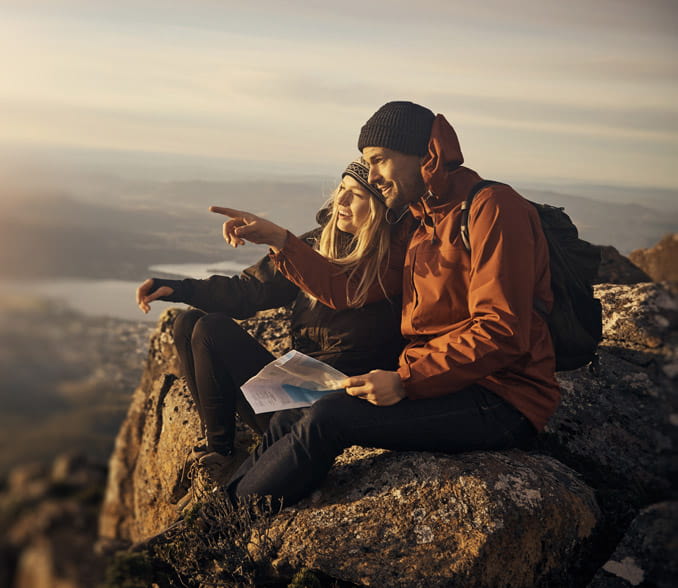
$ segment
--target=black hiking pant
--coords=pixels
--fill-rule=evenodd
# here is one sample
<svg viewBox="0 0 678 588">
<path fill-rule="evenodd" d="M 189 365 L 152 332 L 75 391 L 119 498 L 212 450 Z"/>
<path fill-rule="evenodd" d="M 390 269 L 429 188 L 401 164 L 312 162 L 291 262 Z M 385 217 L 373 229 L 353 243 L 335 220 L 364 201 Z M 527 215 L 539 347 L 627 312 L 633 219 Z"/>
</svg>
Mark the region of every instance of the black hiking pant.
<svg viewBox="0 0 678 588">
<path fill-rule="evenodd" d="M 479 386 L 472 386 L 467 389 L 437 398 L 421 400 L 405 399 L 392 406 L 380 407 L 342 392 L 331 392 L 305 410 L 275 412 L 260 445 L 242 465 L 229 482 L 228 493 L 233 502 L 250 495 L 272 496 L 274 503 L 292 504 L 307 495 L 320 483 L 331 467 L 335 457 L 351 445 L 390 449 L 457 453 L 472 450 L 497 450 L 516 447 L 528 448 L 537 433 L 530 421 L 515 408 L 497 395 Z"/>
<path fill-rule="evenodd" d="M 235 432 L 235 415 L 236 411 L 244 422 L 257 432 L 263 434 L 273 413 L 255 414 L 239 387 L 275 358 L 228 315 L 221 313 L 207 313 L 197 310 L 188 310 L 178 316 L 174 324 L 174 338 L 182 371 L 199 414 L 209 449 L 227 455 L 232 451 Z"/>
</svg>

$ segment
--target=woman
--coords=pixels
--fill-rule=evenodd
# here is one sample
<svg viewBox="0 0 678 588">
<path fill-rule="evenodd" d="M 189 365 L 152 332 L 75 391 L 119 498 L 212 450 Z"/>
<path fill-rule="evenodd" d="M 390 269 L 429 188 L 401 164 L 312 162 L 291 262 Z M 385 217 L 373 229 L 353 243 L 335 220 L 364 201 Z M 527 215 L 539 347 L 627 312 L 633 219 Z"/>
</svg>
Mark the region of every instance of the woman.
<svg viewBox="0 0 678 588">
<path fill-rule="evenodd" d="M 174 336 L 182 370 L 199 414 L 206 438 L 206 446 L 195 448 L 193 458 L 203 465 L 215 464 L 226 467 L 233 450 L 236 411 L 244 422 L 263 435 L 272 414 L 254 414 L 240 390 L 241 385 L 275 358 L 233 320 L 251 317 L 258 311 L 292 304 L 291 332 L 294 348 L 331 365 L 350 376 L 374 369 L 395 369 L 403 343 L 400 333 L 400 290 L 404 250 L 401 238 L 393 236 L 407 230 L 405 222 L 394 226 L 385 221 L 386 209 L 380 192 L 367 182 L 368 170 L 363 159 L 349 163 L 327 208 L 321 211 L 323 227 L 303 236 L 304 246 L 335 262 L 351 284 L 354 294 L 347 309 L 333 310 L 304 293 L 275 269 L 270 255 L 236 277 L 213 276 L 206 280 L 169 280 L 154 278 L 145 281 L 137 290 L 137 304 L 146 313 L 152 300 L 161 300 L 186 303 L 198 309 L 185 311 L 175 321 Z M 376 283 L 386 298 L 366 305 L 367 293 Z M 224 236 L 229 241 L 227 226 L 234 221 L 224 223 Z M 286 230 L 269 223 L 286 235 Z"/>
</svg>

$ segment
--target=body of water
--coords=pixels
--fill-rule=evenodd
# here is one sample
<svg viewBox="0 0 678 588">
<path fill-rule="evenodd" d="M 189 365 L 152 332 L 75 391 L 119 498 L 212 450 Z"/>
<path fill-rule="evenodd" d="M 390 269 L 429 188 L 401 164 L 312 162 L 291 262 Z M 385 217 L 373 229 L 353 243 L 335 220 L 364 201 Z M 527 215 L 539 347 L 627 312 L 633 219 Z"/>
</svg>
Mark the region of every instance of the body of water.
<svg viewBox="0 0 678 588">
<path fill-rule="evenodd" d="M 208 264 L 200 263 L 165 264 L 153 265 L 149 267 L 149 275 L 162 274 L 167 274 L 173 276 L 187 277 L 199 279 L 206 279 L 213 275 L 234 275 L 239 273 L 249 266 L 233 261 L 223 261 Z"/>
<path fill-rule="evenodd" d="M 0 280 L 0 295 L 25 296 L 48 298 L 61 301 L 74 310 L 89 316 L 103 316 L 136 321 L 156 321 L 164 309 L 172 306 L 183 306 L 179 304 L 158 301 L 151 304 L 151 311 L 147 314 L 142 313 L 136 305 L 136 292 L 139 282 L 76 278 L 52 278 L 29 280 Z M 154 265 L 149 268 L 149 277 L 158 274 L 167 274 L 179 277 L 206 278 L 212 275 L 234 275 L 241 272 L 247 266 L 230 261 L 205 264 L 178 264 Z"/>
</svg>

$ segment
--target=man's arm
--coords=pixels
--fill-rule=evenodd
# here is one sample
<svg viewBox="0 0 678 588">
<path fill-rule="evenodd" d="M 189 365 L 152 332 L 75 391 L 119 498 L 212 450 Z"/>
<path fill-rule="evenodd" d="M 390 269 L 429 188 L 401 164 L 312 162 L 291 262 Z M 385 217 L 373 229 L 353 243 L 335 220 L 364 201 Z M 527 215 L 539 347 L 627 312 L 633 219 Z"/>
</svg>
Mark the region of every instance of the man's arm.
<svg viewBox="0 0 678 588">
<path fill-rule="evenodd" d="M 223 237 L 233 247 L 244 245 L 246 240 L 257 244 L 268 244 L 272 250 L 271 255 L 278 269 L 284 273 L 288 279 L 329 307 L 335 309 L 350 308 L 349 300 L 353 298 L 358 284 L 351 282 L 344 266 L 331 261 L 305 245 L 288 231 L 266 219 L 245 211 L 225 207 L 211 206 L 209 211 L 229 217 L 223 225 Z M 388 259 L 382 271 L 381 284 L 376 279 L 368 291 L 366 303 L 375 302 L 384 298 L 399 295 L 402 289 L 402 270 L 407 239 L 407 223 L 400 223 L 396 238 L 392 240 Z"/>
<path fill-rule="evenodd" d="M 332 309 L 344 309 L 349 308 L 348 300 L 354 295 L 357 285 L 350 280 L 344 266 L 331 261 L 296 238 L 288 233 L 284 246 L 279 252 L 270 254 L 276 266 L 288 279 Z M 389 256 L 382 270 L 382 279 L 383 289 L 378 280 L 374 281 L 368 291 L 365 304 L 397 296 L 402 292 L 402 277 L 405 249 L 405 243 L 399 238 L 393 240 Z"/>
</svg>

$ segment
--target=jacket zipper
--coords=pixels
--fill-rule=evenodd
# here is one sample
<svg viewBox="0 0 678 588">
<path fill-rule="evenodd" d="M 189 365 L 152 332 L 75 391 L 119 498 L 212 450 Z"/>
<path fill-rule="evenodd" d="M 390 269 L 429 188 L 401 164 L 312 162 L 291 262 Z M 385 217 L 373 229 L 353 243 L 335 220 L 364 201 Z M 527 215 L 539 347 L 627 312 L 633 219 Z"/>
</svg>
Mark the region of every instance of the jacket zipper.
<svg viewBox="0 0 678 588">
<path fill-rule="evenodd" d="M 412 311 L 410 315 L 410 327 L 413 332 L 417 332 L 414 324 L 415 311 L 418 306 L 419 298 L 414 279 L 417 254 L 419 244 L 413 249 L 410 276 L 410 282 L 413 295 L 413 304 Z M 411 366 L 407 351 L 414 346 L 414 341 L 410 340 L 405 346 L 401 353 L 401 358 L 403 358 L 407 367 L 408 373 L 408 378 L 411 373 Z"/>
<path fill-rule="evenodd" d="M 417 255 L 419 244 L 416 245 L 418 246 L 414 249 L 411 267 L 410 279 L 414 302 L 411 315 L 411 325 L 413 330 L 415 329 L 414 324 L 414 319 L 415 311 L 418 307 L 419 299 L 418 292 L 415 285 L 415 271 Z"/>
<path fill-rule="evenodd" d="M 426 219 L 430 219 L 431 223 L 432 232 L 431 241 L 432 244 L 436 244 L 438 240 L 436 229 L 436 224 L 435 217 L 431 212 L 430 214 L 430 209 L 427 204 L 428 199 L 435 195 L 429 190 L 426 195 L 422 199 L 422 208 L 424 212 L 424 217 L 423 222 L 427 227 Z"/>
<path fill-rule="evenodd" d="M 432 197 L 433 193 L 429 190 L 425 196 L 421 198 L 421 205 L 423 213 L 423 217 L 420 221 L 420 227 L 426 234 L 426 228 L 428 225 L 426 220 L 430 218 L 433 231 L 430 243 L 435 244 L 437 240 L 437 237 L 435 225 L 435 217 L 429 213 L 426 202 L 428 198 Z M 414 279 L 417 254 L 417 252 L 420 245 L 419 242 L 414 250 L 410 280 L 413 293 L 414 302 L 412 310 L 411 324 L 413 330 L 416 330 L 414 323 L 414 316 L 419 303 L 419 298 Z"/>
<path fill-rule="evenodd" d="M 420 246 L 419 242 L 413 250 L 413 254 L 411 268 L 410 281 L 413 294 L 413 306 L 410 321 L 412 330 L 417 331 L 414 322 L 415 312 L 419 304 L 419 296 L 415 284 L 415 270 L 417 255 Z M 433 233 L 431 237 L 431 243 L 435 244 L 438 239 L 435 224 L 435 217 L 429 214 L 426 205 L 426 196 L 422 200 L 422 209 L 424 215 L 420 222 L 420 226 L 426 234 L 426 219 L 430 217 L 432 225 Z M 414 342 L 410 341 L 403 350 L 402 355 L 409 369 L 410 363 L 406 351 L 414 346 Z M 434 195 L 429 191 L 427 195 L 429 197 Z M 424 239 L 427 237 L 424 233 Z"/>
</svg>

